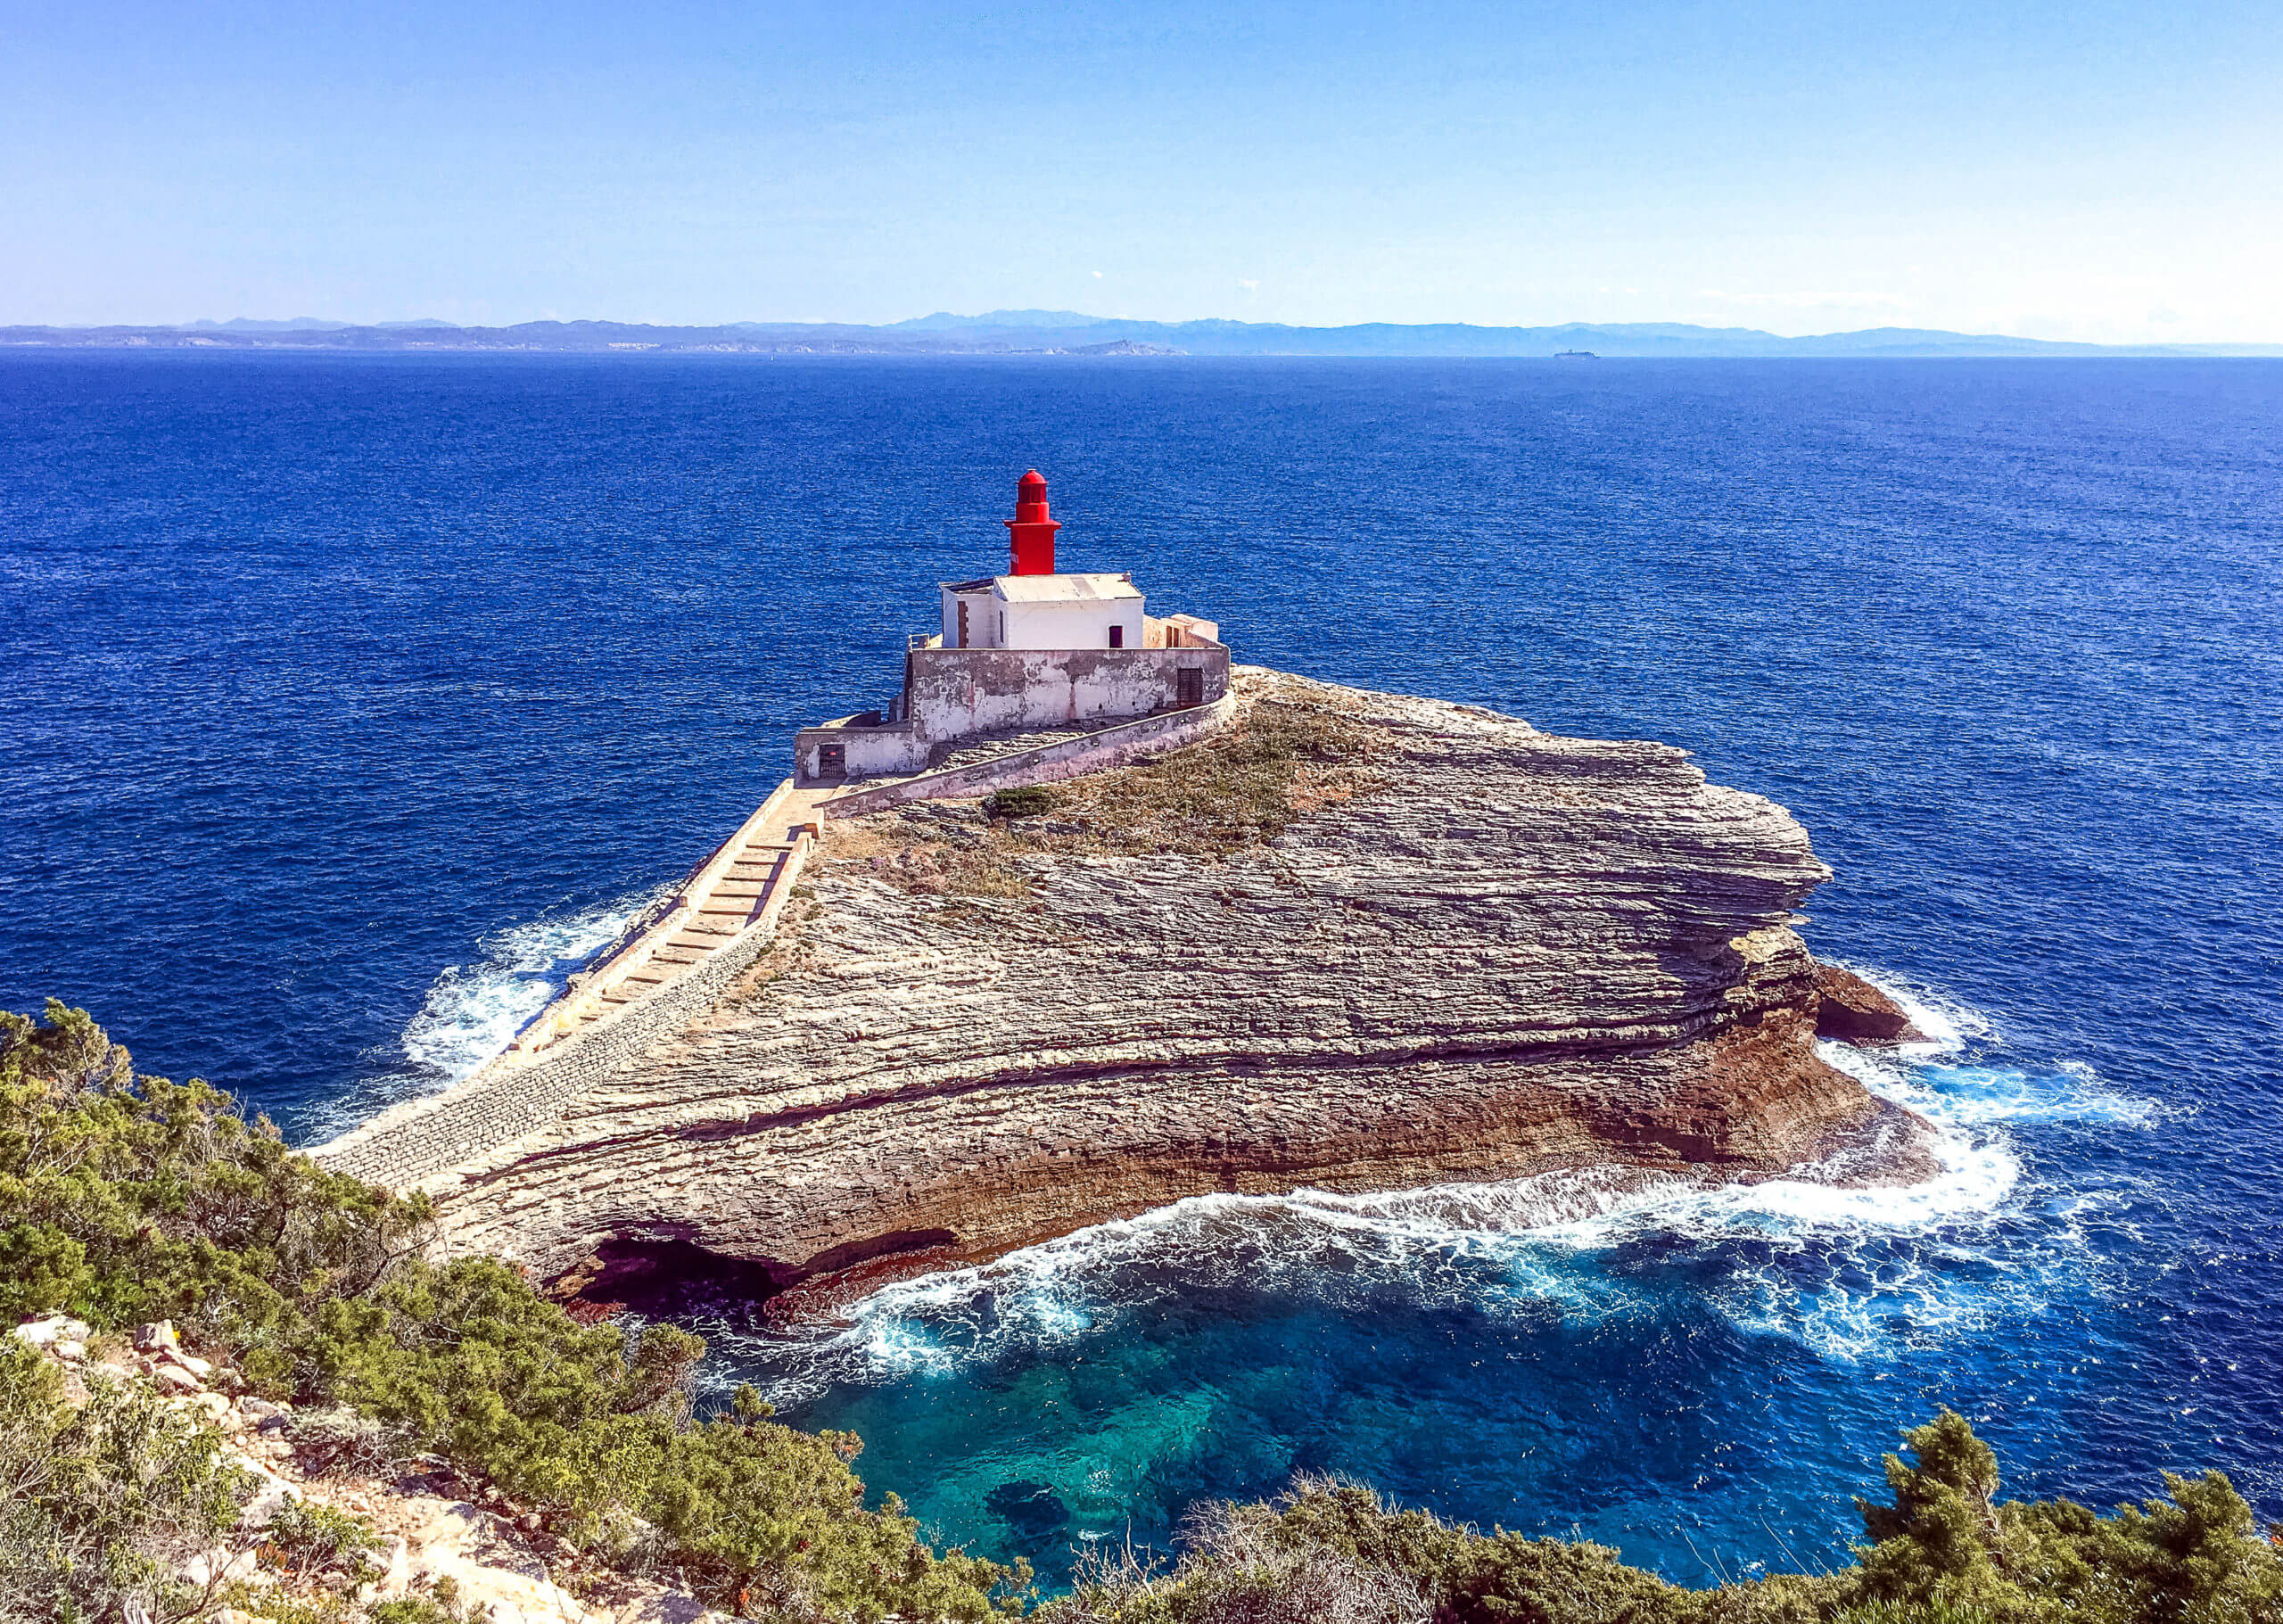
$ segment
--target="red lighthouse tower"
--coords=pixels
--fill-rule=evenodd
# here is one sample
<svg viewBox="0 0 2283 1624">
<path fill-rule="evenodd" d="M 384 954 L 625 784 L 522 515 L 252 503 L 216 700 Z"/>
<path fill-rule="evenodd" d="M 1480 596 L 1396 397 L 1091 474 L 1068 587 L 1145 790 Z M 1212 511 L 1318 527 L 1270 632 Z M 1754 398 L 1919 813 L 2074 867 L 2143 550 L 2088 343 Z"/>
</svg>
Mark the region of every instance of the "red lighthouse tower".
<svg viewBox="0 0 2283 1624">
<path fill-rule="evenodd" d="M 1010 573 L 1016 576 L 1055 573 L 1054 538 L 1060 523 L 1050 518 L 1046 480 L 1034 469 L 1026 473 L 1019 482 L 1015 518 L 1004 522 L 1010 532 Z"/>
</svg>

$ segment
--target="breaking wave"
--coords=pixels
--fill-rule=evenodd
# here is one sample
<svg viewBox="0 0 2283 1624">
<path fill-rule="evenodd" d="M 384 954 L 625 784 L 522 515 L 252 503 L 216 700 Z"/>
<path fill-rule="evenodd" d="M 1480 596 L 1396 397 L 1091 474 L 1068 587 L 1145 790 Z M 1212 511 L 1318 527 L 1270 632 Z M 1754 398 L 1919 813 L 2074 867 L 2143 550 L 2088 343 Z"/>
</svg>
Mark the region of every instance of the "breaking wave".
<svg viewBox="0 0 2283 1624">
<path fill-rule="evenodd" d="M 753 1340 L 729 1333 L 731 1362 L 793 1406 L 832 1386 L 888 1384 L 1084 1342 L 1207 1299 L 1300 1299 L 1356 1311 L 1443 1312 L 1573 1328 L 1707 1306 L 1742 1334 L 1788 1339 L 1827 1357 L 1868 1361 L 2044 1305 L 2097 1267 L 2081 1235 L 2102 1196 L 2062 1197 L 2028 1178 L 2007 1125 L 2063 1121 L 2142 1124 L 2151 1108 L 2107 1088 L 2085 1066 L 2005 1067 L 1978 1058 L 1999 1036 L 1986 1018 L 1935 993 L 1877 978 L 1931 1037 L 1897 1051 L 1820 1044 L 1824 1056 L 1879 1094 L 1931 1120 L 1941 1172 L 1916 1185 L 1850 1187 L 1818 1181 L 1816 1167 L 1763 1182 L 1723 1183 L 1611 1166 L 1377 1194 L 1207 1195 L 1076 1232 L 985 1264 L 890 1285 L 858 1302 L 840 1323 Z"/>
<path fill-rule="evenodd" d="M 374 1071 L 359 1088 L 311 1116 L 312 1140 L 345 1130 L 392 1103 L 450 1086 L 502 1052 L 522 1026 L 560 992 L 567 977 L 605 948 L 661 894 L 646 893 L 519 924 L 482 937 L 475 944 L 480 956 L 468 964 L 449 966 L 439 975 L 392 1050 L 369 1055 Z"/>
<path fill-rule="evenodd" d="M 402 1050 L 418 1074 L 455 1082 L 505 1050 L 518 1030 L 560 992 L 568 975 L 605 947 L 654 900 L 647 894 L 513 927 L 477 944 L 484 957 L 472 965 L 449 967 L 440 977 L 401 1037 Z"/>
</svg>

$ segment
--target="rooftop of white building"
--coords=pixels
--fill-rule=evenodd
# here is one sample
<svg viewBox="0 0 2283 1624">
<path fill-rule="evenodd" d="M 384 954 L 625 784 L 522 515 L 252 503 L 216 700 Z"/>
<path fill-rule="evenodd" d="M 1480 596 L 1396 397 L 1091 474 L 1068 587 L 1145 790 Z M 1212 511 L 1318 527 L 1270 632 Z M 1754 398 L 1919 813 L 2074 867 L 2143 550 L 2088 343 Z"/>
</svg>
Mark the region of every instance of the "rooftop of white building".
<svg viewBox="0 0 2283 1624">
<path fill-rule="evenodd" d="M 1009 603 L 1142 599 L 1143 596 L 1126 573 L 1088 573 L 1004 575 L 995 579 L 995 595 Z"/>
<path fill-rule="evenodd" d="M 1004 575 L 941 585 L 945 591 L 961 594 L 992 589 L 1001 601 L 1011 603 L 1085 602 L 1143 599 L 1144 594 L 1132 583 L 1129 573 L 1083 573 L 1047 574 Z"/>
</svg>

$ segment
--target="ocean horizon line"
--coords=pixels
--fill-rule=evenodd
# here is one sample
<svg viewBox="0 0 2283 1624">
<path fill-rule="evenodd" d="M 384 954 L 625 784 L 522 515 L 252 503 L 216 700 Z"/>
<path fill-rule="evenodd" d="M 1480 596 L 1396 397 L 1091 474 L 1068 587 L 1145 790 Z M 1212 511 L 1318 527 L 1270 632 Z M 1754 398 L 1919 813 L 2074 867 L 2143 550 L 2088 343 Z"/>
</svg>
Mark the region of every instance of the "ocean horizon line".
<svg viewBox="0 0 2283 1624">
<path fill-rule="evenodd" d="M 2067 358 L 2271 359 L 2283 356 L 2283 342 L 2226 342 L 2168 344 L 2114 344 L 1928 328 L 1886 326 L 1798 335 L 1682 322 L 1566 323 L 1538 326 L 1372 322 L 1322 326 L 1213 317 L 1172 322 L 1025 309 L 963 316 L 941 312 L 888 324 L 742 321 L 707 326 L 550 318 L 502 325 L 462 325 L 432 317 L 360 324 L 318 317 L 202 319 L 179 324 L 0 325 L 0 348 L 199 348 L 389 350 L 887 354 L 1061 354 L 1453 359 L 1893 359 Z"/>
</svg>

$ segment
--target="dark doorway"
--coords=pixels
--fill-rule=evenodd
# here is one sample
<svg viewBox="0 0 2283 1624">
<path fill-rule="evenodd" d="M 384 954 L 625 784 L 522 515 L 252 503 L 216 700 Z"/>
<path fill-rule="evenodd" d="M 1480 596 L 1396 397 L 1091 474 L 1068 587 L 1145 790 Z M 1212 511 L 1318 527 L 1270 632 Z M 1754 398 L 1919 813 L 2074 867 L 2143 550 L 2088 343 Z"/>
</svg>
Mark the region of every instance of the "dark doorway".
<svg viewBox="0 0 2283 1624">
<path fill-rule="evenodd" d="M 1109 631 L 1109 647 L 1114 649 L 1123 648 L 1124 645 L 1124 629 L 1123 625 L 1112 624 Z"/>
<path fill-rule="evenodd" d="M 1176 671 L 1177 705 L 1183 707 L 1193 706 L 1203 703 L 1203 671 L 1197 668 L 1183 668 Z"/>
<path fill-rule="evenodd" d="M 821 779 L 845 778 L 845 746 L 838 743 L 829 743 L 820 746 L 818 776 Z"/>
</svg>

